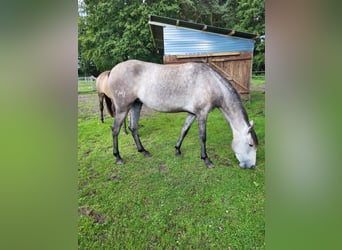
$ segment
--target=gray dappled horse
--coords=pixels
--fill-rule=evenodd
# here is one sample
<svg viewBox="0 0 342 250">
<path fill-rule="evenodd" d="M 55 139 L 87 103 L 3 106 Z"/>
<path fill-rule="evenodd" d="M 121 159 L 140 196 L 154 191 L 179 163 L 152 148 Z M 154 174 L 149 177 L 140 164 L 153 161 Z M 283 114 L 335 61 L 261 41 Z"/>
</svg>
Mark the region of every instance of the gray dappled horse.
<svg viewBox="0 0 342 250">
<path fill-rule="evenodd" d="M 104 106 L 103 102 L 105 100 L 108 112 L 113 118 L 115 114 L 115 107 L 114 109 L 113 103 L 110 97 L 112 96 L 112 95 L 107 85 L 107 81 L 110 74 L 110 71 L 103 71 L 96 79 L 96 87 L 99 99 L 100 117 L 103 124 L 104 122 L 104 116 L 103 112 Z M 126 120 L 124 120 L 124 134 L 127 134 L 126 125 Z"/>
<path fill-rule="evenodd" d="M 113 142 L 113 154 L 116 158 L 117 165 L 123 163 L 118 146 L 118 135 L 122 124 L 126 117 L 129 110 L 131 110 L 130 128 L 138 150 L 146 156 L 151 155 L 142 145 L 138 133 L 138 123 L 142 104 L 161 112 L 189 112 L 180 136 L 175 147 L 177 156 L 181 154 L 180 148 L 183 140 L 194 120 L 198 118 L 198 126 L 201 149 L 201 157 L 205 162 L 206 166 L 210 168 L 214 166 L 206 153 L 206 125 L 208 113 L 216 107 L 220 110 L 231 127 L 233 135 L 232 148 L 238 160 L 241 168 L 254 168 L 256 161 L 256 154 L 258 142 L 253 126 L 253 121 L 249 122 L 248 116 L 238 93 L 229 81 L 205 63 L 188 63 L 176 65 L 163 65 L 134 60 L 128 60 L 117 65 L 112 69 L 108 79 L 108 86 L 112 94 L 111 98 L 114 102 L 116 113 L 112 128 Z"/>
</svg>

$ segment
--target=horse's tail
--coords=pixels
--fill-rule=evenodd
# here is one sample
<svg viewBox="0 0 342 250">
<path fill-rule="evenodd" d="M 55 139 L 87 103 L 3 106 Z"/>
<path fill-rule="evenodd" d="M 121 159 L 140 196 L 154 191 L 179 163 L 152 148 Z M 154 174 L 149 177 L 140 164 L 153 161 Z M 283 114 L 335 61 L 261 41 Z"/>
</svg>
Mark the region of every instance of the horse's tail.
<svg viewBox="0 0 342 250">
<path fill-rule="evenodd" d="M 114 117 L 114 112 L 115 112 L 112 101 L 108 96 L 104 95 L 107 108 L 108 111 L 111 116 Z"/>
</svg>

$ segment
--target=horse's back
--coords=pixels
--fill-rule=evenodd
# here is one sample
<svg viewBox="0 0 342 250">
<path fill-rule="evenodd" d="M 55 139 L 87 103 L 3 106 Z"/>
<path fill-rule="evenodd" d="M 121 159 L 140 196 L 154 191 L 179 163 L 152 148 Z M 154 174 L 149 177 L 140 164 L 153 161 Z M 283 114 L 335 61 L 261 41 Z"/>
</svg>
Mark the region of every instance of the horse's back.
<svg viewBox="0 0 342 250">
<path fill-rule="evenodd" d="M 113 68 L 110 75 L 110 85 L 123 86 L 121 87 L 139 85 L 139 87 L 153 88 L 157 90 L 162 89 L 166 91 L 183 91 L 191 87 L 196 87 L 193 85 L 199 85 L 200 83 L 195 81 L 200 77 L 203 77 L 208 70 L 208 66 L 203 63 L 188 63 L 173 65 L 166 65 L 147 62 L 136 60 L 129 60 L 120 63 Z"/>
<path fill-rule="evenodd" d="M 189 63 L 174 65 L 166 65 L 151 63 L 135 60 L 129 60 L 116 65 L 111 72 L 109 80 L 109 84 L 113 94 L 117 97 L 125 97 L 130 102 L 139 99 L 146 105 L 156 110 L 166 112 L 173 112 L 184 111 L 193 112 L 205 106 L 209 107 L 213 101 L 213 96 L 217 96 L 217 92 L 211 81 L 211 74 L 209 66 L 203 63 Z"/>
</svg>

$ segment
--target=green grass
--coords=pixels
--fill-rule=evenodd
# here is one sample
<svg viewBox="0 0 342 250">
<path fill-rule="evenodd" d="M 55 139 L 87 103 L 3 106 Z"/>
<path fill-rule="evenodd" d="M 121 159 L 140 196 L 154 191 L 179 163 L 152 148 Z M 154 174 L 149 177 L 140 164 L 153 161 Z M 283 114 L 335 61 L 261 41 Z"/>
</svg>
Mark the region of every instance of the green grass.
<svg viewBox="0 0 342 250">
<path fill-rule="evenodd" d="M 266 83 L 265 82 L 265 75 L 252 75 L 252 78 L 251 83 L 257 85 Z"/>
<path fill-rule="evenodd" d="M 95 81 L 90 82 L 88 81 L 78 81 L 78 93 L 92 92 L 96 91 L 96 88 Z"/>
<path fill-rule="evenodd" d="M 207 169 L 200 157 L 200 148 L 196 122 L 190 130 L 182 146 L 183 158 L 176 158 L 174 148 L 186 115 L 185 113 L 171 114 L 156 113 L 141 118 L 139 131 L 143 145 L 154 156 L 147 158 L 137 152 L 132 136 L 120 134 L 119 141 L 120 152 L 125 164 L 116 166 L 112 151 L 111 120 L 107 114 L 104 125 L 100 121 L 98 112 L 89 112 L 98 107 L 97 98 L 95 102 L 79 103 L 78 134 L 79 208 L 79 249 L 230 249 L 265 249 L 265 226 L 264 213 L 265 197 L 264 176 L 265 172 L 264 143 L 264 95 L 260 92 L 252 92 L 251 101 L 245 103 L 250 119 L 254 120 L 260 143 L 257 155 L 257 166 L 255 170 L 241 170 L 230 146 L 232 137 L 230 128 L 218 110 L 213 111 L 209 116 L 207 128 L 207 147 L 209 156 L 215 165 L 215 169 Z"/>
</svg>

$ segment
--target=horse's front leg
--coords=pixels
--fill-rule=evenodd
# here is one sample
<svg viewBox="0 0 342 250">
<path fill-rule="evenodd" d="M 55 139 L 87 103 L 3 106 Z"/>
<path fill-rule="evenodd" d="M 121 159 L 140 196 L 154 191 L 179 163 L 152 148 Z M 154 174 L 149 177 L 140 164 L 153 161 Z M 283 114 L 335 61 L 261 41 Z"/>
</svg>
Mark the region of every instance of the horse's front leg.
<svg viewBox="0 0 342 250">
<path fill-rule="evenodd" d="M 138 132 L 138 123 L 140 116 L 140 112 L 142 107 L 142 103 L 140 101 L 136 101 L 133 105 L 130 112 L 130 123 L 129 128 L 131 131 L 138 150 L 138 152 L 142 152 L 143 153 L 145 157 L 150 157 L 152 156 L 143 146 L 140 140 L 140 138 Z"/>
<path fill-rule="evenodd" d="M 180 148 L 184 139 L 188 132 L 192 124 L 196 118 L 196 116 L 194 114 L 188 113 L 187 118 L 186 116 L 185 122 L 182 129 L 181 134 L 177 142 L 175 147 L 176 151 L 176 156 L 181 156 L 182 154 L 180 150 Z"/>
<path fill-rule="evenodd" d="M 204 160 L 207 167 L 209 168 L 213 168 L 214 166 L 213 164 L 209 158 L 206 152 L 206 129 L 207 115 L 203 117 L 198 117 L 198 121 L 199 135 L 201 147 L 201 159 L 203 159 Z"/>
<path fill-rule="evenodd" d="M 118 141 L 118 137 L 122 123 L 124 120 L 126 116 L 126 113 L 124 112 L 120 112 L 122 113 L 117 112 L 112 128 L 113 142 L 113 154 L 115 158 L 116 156 L 116 164 L 123 164 L 123 162 L 119 152 Z"/>
</svg>

